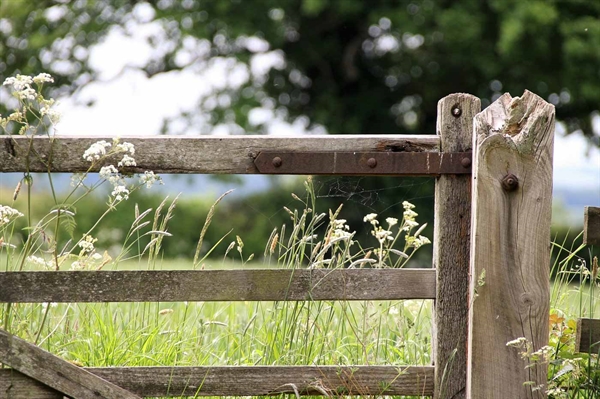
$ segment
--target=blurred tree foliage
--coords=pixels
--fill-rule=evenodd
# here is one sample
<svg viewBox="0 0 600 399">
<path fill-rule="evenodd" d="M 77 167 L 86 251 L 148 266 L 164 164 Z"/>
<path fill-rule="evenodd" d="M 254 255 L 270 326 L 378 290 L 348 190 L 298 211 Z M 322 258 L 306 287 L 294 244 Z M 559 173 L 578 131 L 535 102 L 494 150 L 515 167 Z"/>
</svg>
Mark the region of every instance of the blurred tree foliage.
<svg viewBox="0 0 600 399">
<path fill-rule="evenodd" d="M 578 0 L 472 0 L 452 1 L 416 0 L 410 1 L 374 0 L 273 0 L 253 1 L 231 0 L 164 0 L 144 2 L 120 0 L 33 1 L 9 0 L 0 3 L 0 75 L 31 74 L 47 71 L 57 77 L 58 89 L 54 96 L 73 92 L 79 87 L 98 78 L 98 72 L 89 66 L 90 47 L 102 41 L 110 31 L 116 29 L 129 34 L 143 24 L 151 24 L 159 30 L 146 38 L 154 50 L 150 60 L 140 67 L 150 76 L 172 70 L 197 69 L 210 64 L 216 58 L 229 58 L 246 66 L 247 79 L 241 84 L 221 88 L 221 102 L 212 97 L 198 104 L 199 112 L 209 112 L 211 125 L 226 122 L 250 131 L 261 131 L 261 127 L 248 124 L 248 113 L 255 107 L 266 106 L 275 109 L 288 120 L 323 126 L 330 133 L 390 133 L 435 132 L 436 102 L 451 92 L 468 92 L 480 97 L 484 106 L 505 90 L 519 96 L 525 88 L 534 91 L 557 106 L 557 118 L 565 123 L 569 132 L 580 130 L 592 138 L 591 115 L 600 108 L 600 1 Z M 251 65 L 267 53 L 281 58 L 266 76 L 253 73 Z"/>
<path fill-rule="evenodd" d="M 147 60 L 138 60 L 127 68 L 140 68 L 150 77 L 170 71 L 189 71 L 197 73 L 221 61 L 243 78 L 217 86 L 217 92 L 201 98 L 196 111 L 187 115 L 190 126 L 197 127 L 196 115 L 208 116 L 206 130 L 223 123 L 251 133 L 265 133 L 267 126 L 250 122 L 251 110 L 263 107 L 291 122 L 330 133 L 434 133 L 437 101 L 452 92 L 469 92 L 481 98 L 484 107 L 505 91 L 518 96 L 527 88 L 556 105 L 558 118 L 569 132 L 579 131 L 594 141 L 591 120 L 600 110 L 600 1 L 580 0 L 463 0 L 459 1 L 325 0 L 165 0 L 142 2 L 130 0 L 95 0 L 53 1 L 5 0 L 0 2 L 0 77 L 48 72 L 57 78 L 49 96 L 71 95 L 87 84 L 104 79 L 91 61 L 91 49 L 115 31 L 129 36 L 144 30 L 153 55 Z M 336 208 L 343 201 L 350 226 L 360 230 L 364 213 L 375 211 L 383 216 L 400 217 L 402 200 L 412 199 L 419 207 L 424 222 L 431 221 L 433 185 L 414 180 L 367 179 L 335 189 L 326 188 L 320 211 Z M 270 231 L 288 219 L 281 206 L 295 208 L 288 192 L 269 192 L 222 203 L 206 241 L 213 243 L 237 225 L 236 232 L 245 240 L 248 251 L 260 254 Z M 172 228 L 178 230 L 178 239 L 165 241 L 166 256 L 192 256 L 197 237 L 189 231 L 200 230 L 209 206 L 192 202 L 180 201 Z M 125 232 L 130 220 L 117 213 L 110 218 Z M 9 98 L 0 86 L 0 115 L 5 113 Z M 156 207 L 156 197 L 143 205 Z M 257 72 L 257 66 L 268 64 L 266 71 Z M 368 238 L 368 227 L 359 233 Z"/>
</svg>

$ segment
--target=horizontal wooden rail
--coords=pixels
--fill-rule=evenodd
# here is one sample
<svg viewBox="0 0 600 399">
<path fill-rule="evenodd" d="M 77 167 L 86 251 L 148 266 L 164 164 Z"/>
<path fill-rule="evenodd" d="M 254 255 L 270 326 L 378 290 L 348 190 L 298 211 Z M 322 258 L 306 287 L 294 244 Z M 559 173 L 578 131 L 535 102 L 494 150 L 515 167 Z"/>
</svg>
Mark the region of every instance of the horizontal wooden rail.
<svg viewBox="0 0 600 399">
<path fill-rule="evenodd" d="M 291 366 L 233 366 L 229 367 L 130 367 L 86 368 L 86 370 L 116 385 L 142 397 L 205 396 L 241 396 L 278 395 L 283 393 L 294 394 L 294 388 L 301 394 L 323 395 L 327 393 L 334 397 L 341 395 L 408 395 L 431 396 L 434 390 L 433 383 L 434 368 L 430 366 Z M 0 393 L 10 392 L 10 399 L 63 399 L 61 394 L 14 370 L 5 369 L 0 371 Z"/>
<path fill-rule="evenodd" d="M 135 147 L 135 159 L 138 166 L 127 169 L 132 172 L 141 172 L 151 170 L 157 173 L 240 174 L 260 174 L 254 162 L 261 151 L 302 152 L 427 152 L 439 152 L 439 137 L 435 135 L 355 135 L 279 136 L 239 136 L 144 136 L 122 137 L 121 142 L 131 142 Z M 112 137 L 74 136 L 33 137 L 21 136 L 0 136 L 0 172 L 49 172 L 86 172 L 91 163 L 83 159 L 84 152 L 94 143 L 100 140 L 112 141 Z M 116 164 L 120 158 L 116 157 L 105 162 Z"/>
<path fill-rule="evenodd" d="M 248 270 L 153 271 L 51 271 L 29 272 L 0 272 L 0 302 L 30 303 L 49 302 L 146 302 L 217 301 L 339 300 L 435 299 L 435 269 L 253 269 Z"/>
</svg>

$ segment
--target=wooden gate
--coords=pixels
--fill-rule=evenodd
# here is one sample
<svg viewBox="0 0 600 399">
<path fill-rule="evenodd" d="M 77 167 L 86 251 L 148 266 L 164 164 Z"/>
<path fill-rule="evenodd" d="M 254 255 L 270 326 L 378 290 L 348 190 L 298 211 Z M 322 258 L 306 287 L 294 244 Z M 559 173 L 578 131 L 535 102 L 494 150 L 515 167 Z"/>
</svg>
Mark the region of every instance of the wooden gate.
<svg viewBox="0 0 600 399">
<path fill-rule="evenodd" d="M 0 330 L 0 362 L 11 368 L 0 370 L 0 396 L 12 398 L 134 398 L 148 396 L 234 396 L 290 394 L 315 395 L 410 395 L 443 398 L 544 398 L 544 389 L 533 390 L 531 381 L 544 385 L 546 366 L 529 367 L 517 351 L 505 345 L 508 341 L 524 336 L 538 349 L 548 341 L 550 210 L 551 202 L 554 107 L 528 91 L 521 98 L 504 95 L 480 114 L 480 99 L 466 94 L 452 94 L 439 101 L 437 135 L 367 135 L 280 137 L 261 136 L 199 137 L 123 137 L 135 146 L 137 167 L 131 171 L 152 170 L 159 173 L 306 174 L 353 175 L 427 175 L 436 178 L 433 269 L 405 269 L 154 271 L 0 272 L 0 303 L 85 302 L 259 301 L 434 299 L 433 365 L 422 367 L 362 366 L 140 367 L 79 368 L 6 332 Z M 79 156 L 100 137 L 28 137 L 0 136 L 0 172 L 85 172 L 89 164 Z"/>
</svg>

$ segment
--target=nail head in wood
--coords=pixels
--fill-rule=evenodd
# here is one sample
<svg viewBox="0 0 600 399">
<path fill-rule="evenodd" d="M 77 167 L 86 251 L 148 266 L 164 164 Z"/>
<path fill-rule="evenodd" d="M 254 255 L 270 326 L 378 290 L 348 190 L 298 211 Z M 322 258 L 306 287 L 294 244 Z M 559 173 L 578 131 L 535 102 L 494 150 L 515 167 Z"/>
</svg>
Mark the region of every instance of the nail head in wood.
<svg viewBox="0 0 600 399">
<path fill-rule="evenodd" d="M 519 184 L 518 179 L 514 174 L 509 174 L 505 176 L 504 177 L 501 182 L 502 187 L 504 190 L 509 192 L 514 191 L 517 189 Z"/>
<path fill-rule="evenodd" d="M 464 157 L 461 161 L 462 166 L 465 168 L 469 168 L 471 166 L 472 162 L 470 158 Z"/>
<path fill-rule="evenodd" d="M 454 117 L 458 117 L 461 116 L 462 112 L 461 108 L 457 105 L 454 105 L 452 108 L 451 112 Z"/>
<path fill-rule="evenodd" d="M 374 158 L 369 158 L 367 162 L 367 165 L 371 168 L 375 168 L 377 165 L 377 160 Z"/>
<path fill-rule="evenodd" d="M 281 167 L 282 163 L 282 159 L 279 157 L 274 157 L 272 161 L 272 163 L 274 167 Z"/>
</svg>

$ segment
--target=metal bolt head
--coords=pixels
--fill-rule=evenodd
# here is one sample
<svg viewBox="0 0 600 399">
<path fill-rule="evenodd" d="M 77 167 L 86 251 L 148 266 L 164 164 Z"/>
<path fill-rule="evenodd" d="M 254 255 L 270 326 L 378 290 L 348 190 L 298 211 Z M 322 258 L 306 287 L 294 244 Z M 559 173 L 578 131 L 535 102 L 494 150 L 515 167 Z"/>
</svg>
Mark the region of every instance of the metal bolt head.
<svg viewBox="0 0 600 399">
<path fill-rule="evenodd" d="M 502 188 L 506 191 L 510 191 L 508 192 L 514 191 L 518 188 L 519 184 L 518 178 L 513 174 L 509 174 L 505 176 L 504 176 L 501 182 Z"/>
<path fill-rule="evenodd" d="M 273 166 L 277 168 L 281 166 L 282 164 L 282 159 L 279 157 L 274 157 L 272 161 Z"/>
<path fill-rule="evenodd" d="M 469 158 L 466 157 L 461 160 L 461 164 L 464 168 L 468 168 L 470 167 L 472 162 L 470 158 Z"/>
<path fill-rule="evenodd" d="M 451 110 L 451 112 L 454 117 L 458 117 L 462 114 L 462 110 L 461 109 L 458 105 L 454 105 Z"/>
<path fill-rule="evenodd" d="M 377 165 L 377 160 L 374 158 L 369 158 L 367 161 L 367 165 L 371 168 L 375 168 Z"/>
</svg>

